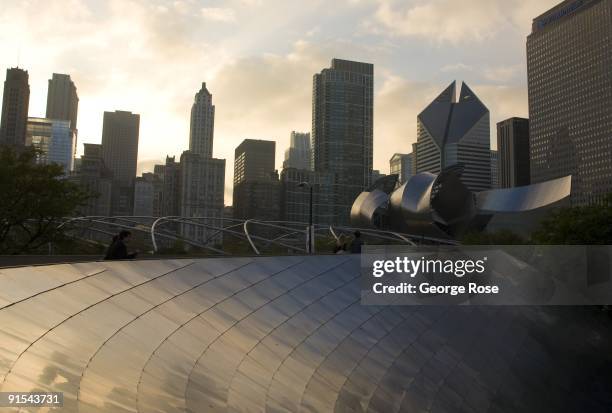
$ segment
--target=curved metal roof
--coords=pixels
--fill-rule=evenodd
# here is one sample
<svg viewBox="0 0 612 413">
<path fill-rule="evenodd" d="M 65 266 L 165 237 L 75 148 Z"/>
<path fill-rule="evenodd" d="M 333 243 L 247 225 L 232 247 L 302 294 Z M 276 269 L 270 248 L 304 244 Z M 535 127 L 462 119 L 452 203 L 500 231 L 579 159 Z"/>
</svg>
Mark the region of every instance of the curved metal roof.
<svg viewBox="0 0 612 413">
<path fill-rule="evenodd" d="M 481 412 L 556 411 L 570 403 L 585 403 L 587 411 L 596 411 L 599 401 L 585 386 L 572 387 L 600 371 L 600 363 L 610 363 L 610 331 L 579 310 L 520 307 L 381 307 L 360 305 L 359 256 L 300 256 L 85 263 L 6 269 L 0 271 L 0 391 L 63 391 L 65 412 L 115 412 L 292 411 L 379 411 Z"/>
<path fill-rule="evenodd" d="M 563 177 L 539 183 L 518 187 L 492 190 L 480 192 L 476 194 L 477 207 L 484 212 L 523 212 L 549 206 L 561 201 L 569 198 L 571 191 L 572 176 Z"/>
</svg>

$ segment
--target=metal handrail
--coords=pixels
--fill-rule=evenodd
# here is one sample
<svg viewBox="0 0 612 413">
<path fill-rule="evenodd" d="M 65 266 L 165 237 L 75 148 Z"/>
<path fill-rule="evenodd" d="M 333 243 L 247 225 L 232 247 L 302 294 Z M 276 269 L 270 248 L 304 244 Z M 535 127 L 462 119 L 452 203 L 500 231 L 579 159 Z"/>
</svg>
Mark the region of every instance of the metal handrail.
<svg viewBox="0 0 612 413">
<path fill-rule="evenodd" d="M 158 217 L 150 216 L 88 216 L 67 218 L 56 227 L 59 229 L 70 223 L 79 221 L 128 229 L 150 234 L 151 243 L 155 252 L 159 251 L 158 236 L 168 239 L 181 240 L 188 244 L 220 253 L 226 253 L 207 244 L 220 234 L 224 234 L 241 239 L 246 239 L 255 255 L 261 255 L 261 249 L 255 244 L 259 241 L 265 243 L 264 247 L 274 244 L 302 253 L 307 252 L 308 248 L 304 249 L 294 245 L 298 240 L 294 235 L 299 235 L 304 233 L 303 229 L 308 223 L 281 220 L 269 221 L 262 221 L 254 219 L 243 220 L 234 218 L 218 217 L 193 217 L 171 216 Z M 313 238 L 319 233 L 328 231 L 334 239 L 338 242 L 340 233 L 359 231 L 366 235 L 383 240 L 398 241 L 415 246 L 420 239 L 444 244 L 457 245 L 457 241 L 412 234 L 408 234 L 371 228 L 348 227 L 328 225 L 314 225 L 313 227 Z M 160 226 L 171 222 L 208 229 L 212 234 L 207 233 L 204 242 L 197 241 L 173 235 L 175 229 L 159 232 Z M 287 231 L 287 233 L 269 238 L 253 234 L 252 225 L 259 225 L 263 227 Z M 91 226 L 87 228 L 97 232 L 103 232 Z M 224 228 L 224 222 L 232 224 Z M 285 239 L 293 245 L 280 241 Z M 214 221 L 221 221 L 221 225 L 217 225 Z M 242 226 L 242 231 L 236 229 Z"/>
</svg>

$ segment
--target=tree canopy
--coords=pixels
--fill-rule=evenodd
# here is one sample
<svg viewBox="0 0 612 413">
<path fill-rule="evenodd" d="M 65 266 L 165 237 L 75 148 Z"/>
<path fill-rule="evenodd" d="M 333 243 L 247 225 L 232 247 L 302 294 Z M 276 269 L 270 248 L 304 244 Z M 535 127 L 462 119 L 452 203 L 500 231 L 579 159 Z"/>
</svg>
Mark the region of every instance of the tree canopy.
<svg viewBox="0 0 612 413">
<path fill-rule="evenodd" d="M 578 206 L 563 208 L 555 211 L 541 223 L 539 229 L 532 234 L 533 241 L 539 244 L 559 245 L 564 244 L 587 245 L 592 244 L 607 245 L 612 244 L 612 195 L 609 195 L 605 201 L 601 204 L 596 204 L 585 206 Z"/>
<path fill-rule="evenodd" d="M 64 217 L 71 216 L 90 196 L 81 190 L 79 186 L 63 178 L 63 169 L 61 165 L 36 163 L 37 151 L 32 148 L 17 151 L 9 146 L 1 146 L 0 154 L 0 254 L 18 254 L 32 252 L 61 235 L 57 228 Z"/>
</svg>

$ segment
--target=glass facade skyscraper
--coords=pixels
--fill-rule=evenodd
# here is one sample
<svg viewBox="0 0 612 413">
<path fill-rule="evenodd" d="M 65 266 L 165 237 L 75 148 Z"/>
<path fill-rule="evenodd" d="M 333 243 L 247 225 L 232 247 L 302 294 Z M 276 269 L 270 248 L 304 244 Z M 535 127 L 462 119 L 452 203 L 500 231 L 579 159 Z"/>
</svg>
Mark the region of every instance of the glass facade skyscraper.
<svg viewBox="0 0 612 413">
<path fill-rule="evenodd" d="M 76 137 L 75 133 L 70 127 L 70 121 L 64 120 L 28 117 L 26 137 L 26 144 L 34 146 L 42 152 L 38 156 L 38 161 L 42 163 L 56 163 L 62 165 L 66 176 L 74 169 L 74 156 L 76 149 Z"/>
<path fill-rule="evenodd" d="M 527 38 L 527 58 L 530 130 L 531 182 L 536 183 L 563 176 L 572 175 L 572 204 L 585 204 L 601 201 L 606 194 L 612 192 L 612 83 L 611 79 L 612 55 L 612 0 L 566 0 L 533 20 L 532 31 Z"/>
<path fill-rule="evenodd" d="M 371 184 L 373 153 L 373 96 L 374 68 L 372 64 L 338 59 L 333 59 L 330 68 L 326 68 L 313 77 L 313 93 L 312 138 L 314 171 L 322 173 L 332 173 L 334 177 L 333 191 L 335 195 L 334 208 L 334 223 L 344 225 L 349 223 L 351 206 L 358 195 Z"/>
</svg>

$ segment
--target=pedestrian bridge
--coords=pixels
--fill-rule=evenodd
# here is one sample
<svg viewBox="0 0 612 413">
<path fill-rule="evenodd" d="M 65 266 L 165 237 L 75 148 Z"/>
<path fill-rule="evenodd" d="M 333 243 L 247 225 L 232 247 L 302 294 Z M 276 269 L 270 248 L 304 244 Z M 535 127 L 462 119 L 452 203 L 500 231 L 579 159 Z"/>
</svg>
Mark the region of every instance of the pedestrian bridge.
<svg viewBox="0 0 612 413">
<path fill-rule="evenodd" d="M 589 308 L 440 306 L 364 306 L 360 304 L 359 257 L 352 255 L 219 258 L 82 263 L 0 269 L 0 391 L 63 391 L 65 412 L 332 412 L 511 412 L 610 411 L 611 328 L 606 315 Z"/>
<path fill-rule="evenodd" d="M 353 232 L 359 230 L 367 241 L 375 243 L 391 243 L 407 245 L 414 245 L 425 242 L 439 244 L 458 244 L 449 238 L 428 237 L 423 234 L 408 234 L 369 227 L 363 228 L 316 224 L 310 225 L 304 222 L 282 221 L 266 221 L 251 219 L 239 219 L 211 217 L 192 217 L 170 216 L 163 217 L 143 216 L 82 216 L 63 219 L 58 227 L 65 236 L 105 245 L 116 234 L 121 230 L 129 230 L 145 239 L 152 253 L 157 253 L 162 245 L 178 241 L 202 250 L 210 254 L 231 255 L 220 246 L 224 240 L 244 241 L 249 247 L 250 253 L 257 255 L 269 253 L 271 248 L 276 248 L 273 253 L 278 254 L 281 249 L 293 254 L 314 253 L 316 240 L 341 243 L 352 237 Z M 53 246 L 49 244 L 49 254 L 53 254 Z M 333 248 L 329 247 L 327 253 Z"/>
</svg>

